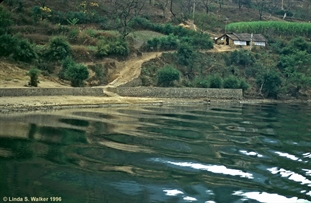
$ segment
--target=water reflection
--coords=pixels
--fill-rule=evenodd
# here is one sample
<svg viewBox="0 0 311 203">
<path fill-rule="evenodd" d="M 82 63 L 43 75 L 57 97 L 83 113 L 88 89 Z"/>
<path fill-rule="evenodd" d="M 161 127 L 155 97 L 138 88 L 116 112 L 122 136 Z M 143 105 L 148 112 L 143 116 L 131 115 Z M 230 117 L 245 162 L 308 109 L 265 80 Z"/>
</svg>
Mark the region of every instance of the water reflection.
<svg viewBox="0 0 311 203">
<path fill-rule="evenodd" d="M 311 202 L 310 124 L 311 107 L 303 105 L 266 105 L 182 106 L 140 107 L 121 107 L 105 109 L 76 109 L 48 112 L 0 115 L 0 177 L 0 197 L 5 196 L 61 196 L 65 202 L 144 202 L 170 202 L 174 203 L 195 202 L 214 203 L 269 202 Z"/>
<path fill-rule="evenodd" d="M 283 203 L 306 203 L 310 202 L 304 199 L 299 199 L 296 197 L 288 198 L 284 196 L 276 194 L 272 194 L 264 192 L 249 192 L 237 191 L 233 193 L 233 195 L 240 196 L 244 197 L 240 200 L 245 201 L 249 199 L 252 199 L 262 203 L 274 203 L 278 202 Z"/>
<path fill-rule="evenodd" d="M 221 165 L 206 165 L 198 163 L 186 162 L 179 162 L 169 161 L 157 158 L 153 158 L 155 159 L 151 159 L 152 161 L 165 163 L 169 165 L 175 166 L 179 166 L 181 167 L 194 169 L 199 170 L 203 170 L 214 173 L 221 174 L 236 176 L 239 176 L 243 178 L 253 179 L 253 174 L 244 172 L 240 170 L 226 168 L 228 167 Z"/>
<path fill-rule="evenodd" d="M 293 181 L 301 183 L 302 185 L 306 185 L 310 187 L 311 187 L 311 181 L 309 180 L 305 177 L 292 171 L 281 168 L 273 167 L 266 170 L 270 171 L 273 174 L 277 174 L 281 176 L 282 177 L 287 178 L 289 180 L 293 180 Z"/>
<path fill-rule="evenodd" d="M 250 156 L 255 156 L 261 158 L 264 156 L 260 154 L 253 151 L 249 151 L 249 152 L 245 150 L 239 150 L 239 152 L 245 155 Z"/>
</svg>

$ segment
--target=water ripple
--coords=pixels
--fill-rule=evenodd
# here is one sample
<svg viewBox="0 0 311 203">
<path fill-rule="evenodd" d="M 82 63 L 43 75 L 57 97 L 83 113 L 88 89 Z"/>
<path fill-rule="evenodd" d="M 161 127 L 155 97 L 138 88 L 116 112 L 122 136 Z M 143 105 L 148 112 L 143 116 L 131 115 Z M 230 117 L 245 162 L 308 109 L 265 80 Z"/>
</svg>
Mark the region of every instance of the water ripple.
<svg viewBox="0 0 311 203">
<path fill-rule="evenodd" d="M 133 107 L 121 107 L 105 109 L 74 109 L 49 112 L 0 115 L 0 173 L 1 177 L 0 184 L 0 195 L 38 196 L 39 193 L 45 196 L 63 196 L 66 202 L 171 202 L 239 203 L 244 202 L 279 203 L 311 202 L 311 151 L 310 127 L 311 108 L 307 105 L 288 105 L 274 104 L 246 105 L 192 106 Z"/>
</svg>

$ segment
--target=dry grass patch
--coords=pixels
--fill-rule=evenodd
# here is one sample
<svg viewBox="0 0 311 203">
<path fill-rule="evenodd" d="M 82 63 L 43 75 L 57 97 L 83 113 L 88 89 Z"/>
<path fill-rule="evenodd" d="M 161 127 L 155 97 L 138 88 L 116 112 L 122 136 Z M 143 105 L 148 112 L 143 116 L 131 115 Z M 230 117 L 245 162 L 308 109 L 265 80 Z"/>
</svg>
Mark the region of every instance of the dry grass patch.
<svg viewBox="0 0 311 203">
<path fill-rule="evenodd" d="M 74 45 L 72 46 L 71 46 L 73 54 L 73 59 L 77 62 L 82 62 L 93 61 L 95 58 L 95 51 L 91 49 L 90 50 L 87 46 L 79 45 Z"/>
<path fill-rule="evenodd" d="M 33 34 L 23 34 L 22 37 L 27 39 L 32 43 L 38 44 L 40 45 L 44 45 L 48 43 L 50 39 L 50 36 L 41 34 L 31 33 Z"/>
<path fill-rule="evenodd" d="M 98 40 L 98 39 L 95 38 L 90 36 L 85 32 L 83 31 L 84 32 L 80 32 L 77 37 L 76 39 L 76 43 L 80 44 L 87 45 L 95 46 L 97 44 Z"/>
</svg>

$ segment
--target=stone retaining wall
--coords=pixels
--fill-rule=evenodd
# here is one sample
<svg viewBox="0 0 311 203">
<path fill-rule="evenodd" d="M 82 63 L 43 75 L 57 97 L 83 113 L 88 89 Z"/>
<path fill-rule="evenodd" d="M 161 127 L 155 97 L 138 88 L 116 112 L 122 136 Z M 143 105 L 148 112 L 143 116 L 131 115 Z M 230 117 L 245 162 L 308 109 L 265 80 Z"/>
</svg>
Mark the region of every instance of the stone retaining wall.
<svg viewBox="0 0 311 203">
<path fill-rule="evenodd" d="M 120 96 L 139 97 L 167 98 L 199 98 L 222 99 L 243 99 L 242 89 L 223 89 L 201 88 L 171 88 L 149 87 L 119 87 L 117 88 L 109 88 L 108 90 L 115 93 L 119 94 Z M 0 88 L 0 97 L 7 97 L 30 96 L 60 96 L 64 95 L 79 96 L 105 96 L 103 88 L 93 88 L 85 87 L 83 88 Z"/>
<path fill-rule="evenodd" d="M 7 97 L 28 96 L 60 96 L 64 95 L 79 96 L 105 96 L 103 89 L 104 88 L 93 88 L 86 87 L 82 88 L 0 88 L 0 97 Z"/>
<path fill-rule="evenodd" d="M 138 97 L 142 97 L 165 98 L 200 98 L 221 99 L 243 99 L 243 94 L 241 89 L 224 89 L 202 88 L 171 88 L 149 87 L 119 87 L 117 88 L 110 88 L 109 91 L 117 93 L 121 96 Z"/>
</svg>

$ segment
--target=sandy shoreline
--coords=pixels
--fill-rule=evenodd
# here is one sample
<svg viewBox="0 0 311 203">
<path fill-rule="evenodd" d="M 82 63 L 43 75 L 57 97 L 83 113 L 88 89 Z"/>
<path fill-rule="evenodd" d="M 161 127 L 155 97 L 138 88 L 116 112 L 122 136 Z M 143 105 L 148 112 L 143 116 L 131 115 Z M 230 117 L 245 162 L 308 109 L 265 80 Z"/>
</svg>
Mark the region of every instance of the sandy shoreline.
<svg viewBox="0 0 311 203">
<path fill-rule="evenodd" d="M 258 99 L 232 100 L 212 100 L 208 101 L 204 98 L 198 99 L 170 98 L 152 98 L 130 97 L 106 97 L 84 96 L 34 96 L 30 97 L 0 97 L 0 113 L 4 113 L 14 111 L 25 111 L 48 110 L 53 110 L 71 108 L 94 108 L 114 106 L 126 106 L 149 105 L 174 105 L 181 104 L 179 105 L 202 104 L 210 105 L 217 104 L 224 104 L 233 103 L 237 104 L 268 103 L 307 103 L 311 104 L 310 100 L 306 101 L 300 100 L 288 100 L 282 101 L 278 100 Z"/>
</svg>

